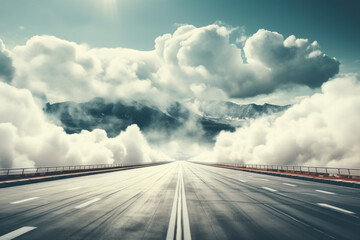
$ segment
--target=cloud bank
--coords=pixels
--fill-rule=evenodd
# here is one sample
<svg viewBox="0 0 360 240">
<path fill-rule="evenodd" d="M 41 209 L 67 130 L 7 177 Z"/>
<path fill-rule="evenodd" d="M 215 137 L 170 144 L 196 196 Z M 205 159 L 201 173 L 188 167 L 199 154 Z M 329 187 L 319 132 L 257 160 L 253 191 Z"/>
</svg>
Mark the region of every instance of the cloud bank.
<svg viewBox="0 0 360 240">
<path fill-rule="evenodd" d="M 360 129 L 358 125 L 360 121 L 360 82 L 355 76 L 346 76 L 323 84 L 322 93 L 313 95 L 290 108 L 281 117 L 266 117 L 251 122 L 248 126 L 237 129 L 235 133 L 224 132 L 220 133 L 212 152 L 206 154 L 207 159 L 220 162 L 234 162 L 243 163 L 296 165 L 346 167 L 360 167 Z"/>
<path fill-rule="evenodd" d="M 104 130 L 96 129 L 91 132 L 87 131 L 83 131 L 79 134 L 66 134 L 63 129 L 48 122 L 42 111 L 35 102 L 30 91 L 23 89 L 18 89 L 0 81 L 0 102 L 5 103 L 0 105 L 0 168 L 66 165 L 95 164 L 138 163 L 143 163 L 163 160 L 168 159 L 165 155 L 161 154 L 150 148 L 146 140 L 139 129 L 136 125 L 131 125 L 124 131 L 114 138 L 108 138 Z"/>
<path fill-rule="evenodd" d="M 244 47 L 244 52 L 249 65 L 257 66 L 257 71 L 261 70 L 268 77 L 254 79 L 254 81 L 246 87 L 243 87 L 237 96 L 244 97 L 249 97 L 264 93 L 269 93 L 278 88 L 285 88 L 294 85 L 298 85 L 307 86 L 311 88 L 317 88 L 332 77 L 339 72 L 339 62 L 335 59 L 327 56 L 321 52 L 317 41 L 310 43 L 308 39 L 297 38 L 293 34 L 285 39 L 281 34 L 261 29 L 246 41 Z M 258 88 L 260 85 L 261 89 Z"/>
<path fill-rule="evenodd" d="M 285 89 L 297 86 L 307 86 L 311 88 L 317 88 L 336 74 L 339 70 L 339 61 L 322 53 L 317 42 L 313 42 L 292 36 L 285 39 L 281 34 L 261 29 L 246 40 L 243 48 L 238 47 L 235 43 L 231 43 L 230 38 L 233 30 L 223 26 L 215 24 L 203 27 L 197 27 L 190 25 L 180 26 L 173 34 L 165 34 L 155 39 L 155 46 L 153 51 L 140 51 L 132 49 L 116 48 L 91 48 L 84 44 L 79 44 L 57 38 L 53 36 L 35 36 L 28 40 L 25 45 L 15 47 L 12 52 L 12 60 L 17 72 L 13 82 L 13 86 L 29 89 L 34 95 L 52 102 L 56 102 L 68 100 L 79 101 L 86 101 L 94 97 L 103 97 L 110 100 L 119 99 L 143 100 L 158 105 L 187 98 L 209 99 L 218 99 L 252 97 L 261 94 L 267 94 L 279 89 Z"/>
<path fill-rule="evenodd" d="M 0 40 L 0 86 L 0 101 L 5 104 L 0 105 L 0 167 L 20 167 L 46 165 L 62 165 L 130 162 L 134 163 L 168 159 L 165 155 L 150 148 L 137 125 L 130 126 L 114 138 L 108 138 L 104 130 L 83 131 L 79 134 L 67 135 L 63 129 L 50 123 L 35 102 L 39 99 L 52 102 L 69 101 L 87 101 L 95 97 L 101 97 L 109 101 L 120 99 L 140 101 L 163 108 L 176 101 L 182 101 L 190 99 L 211 100 L 265 96 L 275 91 L 293 89 L 297 87 L 315 89 L 322 86 L 322 93 L 305 99 L 288 110 L 281 117 L 267 117 L 252 122 L 233 133 L 223 132 L 218 136 L 214 149 L 206 158 L 216 161 L 238 161 L 246 163 L 262 163 L 359 167 L 360 137 L 356 123 L 360 122 L 359 85 L 354 76 L 328 81 L 339 72 L 339 62 L 320 51 L 319 43 L 293 36 L 285 37 L 278 33 L 262 29 L 245 40 L 242 48 L 229 40 L 233 30 L 217 24 L 203 27 L 182 25 L 173 33 L 164 34 L 156 39 L 154 49 L 149 51 L 120 48 L 95 48 L 50 36 L 33 36 L 25 44 L 8 51 Z M 171 139 L 168 149 L 177 154 L 179 141 Z M 203 151 L 204 147 L 186 142 L 195 151 Z"/>
</svg>

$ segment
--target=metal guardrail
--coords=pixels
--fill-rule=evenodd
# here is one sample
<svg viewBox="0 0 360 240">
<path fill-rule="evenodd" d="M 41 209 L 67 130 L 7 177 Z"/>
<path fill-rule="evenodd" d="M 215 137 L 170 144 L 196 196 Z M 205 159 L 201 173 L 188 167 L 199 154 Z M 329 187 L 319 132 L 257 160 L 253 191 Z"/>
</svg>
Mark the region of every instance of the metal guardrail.
<svg viewBox="0 0 360 240">
<path fill-rule="evenodd" d="M 322 176 L 336 177 L 353 178 L 360 178 L 360 168 L 340 168 L 324 167 L 302 166 L 297 166 L 275 165 L 252 164 L 222 163 L 216 163 L 218 164 L 231 166 L 244 168 L 264 170 L 270 171 L 285 172 L 305 174 L 311 175 Z"/>
<path fill-rule="evenodd" d="M 86 165 L 60 166 L 44 166 L 29 168 L 0 168 L 0 178 L 16 177 L 29 176 L 38 176 L 56 174 L 70 173 L 77 172 L 92 171 L 106 169 L 112 169 L 116 168 L 138 166 L 143 165 L 147 165 L 160 164 L 163 162 L 156 162 L 158 163 L 135 164 L 126 163 L 120 164 L 108 164 Z"/>
</svg>

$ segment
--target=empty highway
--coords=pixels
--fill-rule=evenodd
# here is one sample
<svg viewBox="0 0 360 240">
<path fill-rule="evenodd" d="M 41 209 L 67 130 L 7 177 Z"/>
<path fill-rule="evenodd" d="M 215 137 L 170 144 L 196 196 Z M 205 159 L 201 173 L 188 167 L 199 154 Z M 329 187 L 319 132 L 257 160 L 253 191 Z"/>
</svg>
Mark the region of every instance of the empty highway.
<svg viewBox="0 0 360 240">
<path fill-rule="evenodd" d="M 346 187 L 227 169 L 185 162 L 175 162 L 155 166 L 24 185 L 0 189 L 0 240 L 11 239 L 360 239 L 360 190 Z"/>
</svg>

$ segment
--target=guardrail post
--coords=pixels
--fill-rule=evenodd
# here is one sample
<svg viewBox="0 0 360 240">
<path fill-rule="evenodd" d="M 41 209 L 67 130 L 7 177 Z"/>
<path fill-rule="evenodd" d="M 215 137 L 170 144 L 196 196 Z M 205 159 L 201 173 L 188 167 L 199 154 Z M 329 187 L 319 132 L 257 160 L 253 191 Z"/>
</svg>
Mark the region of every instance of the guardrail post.
<svg viewBox="0 0 360 240">
<path fill-rule="evenodd" d="M 340 168 L 338 168 L 338 174 L 341 175 Z"/>
<path fill-rule="evenodd" d="M 25 168 L 23 168 L 22 173 L 23 176 L 24 174 Z"/>
<path fill-rule="evenodd" d="M 8 169 L 7 173 L 7 177 L 9 175 L 10 169 Z"/>
</svg>

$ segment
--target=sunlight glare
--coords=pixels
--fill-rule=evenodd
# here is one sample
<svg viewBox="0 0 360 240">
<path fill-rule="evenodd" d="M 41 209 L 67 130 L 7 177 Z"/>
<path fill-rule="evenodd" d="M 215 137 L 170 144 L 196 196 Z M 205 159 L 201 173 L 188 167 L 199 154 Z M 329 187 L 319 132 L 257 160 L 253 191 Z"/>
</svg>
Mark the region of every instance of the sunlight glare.
<svg viewBox="0 0 360 240">
<path fill-rule="evenodd" d="M 118 0 L 103 0 L 99 1 L 101 2 L 104 14 L 109 17 L 113 19 L 117 18 L 118 16 Z"/>
</svg>

